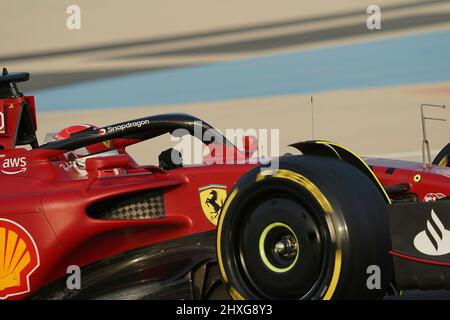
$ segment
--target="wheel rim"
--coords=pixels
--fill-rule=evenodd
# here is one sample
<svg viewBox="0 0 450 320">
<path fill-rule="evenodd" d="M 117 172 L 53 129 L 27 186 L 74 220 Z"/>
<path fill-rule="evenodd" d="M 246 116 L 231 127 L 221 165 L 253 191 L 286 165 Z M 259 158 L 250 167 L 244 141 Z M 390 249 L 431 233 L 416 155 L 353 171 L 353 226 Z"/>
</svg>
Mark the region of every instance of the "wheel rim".
<svg viewBox="0 0 450 320">
<path fill-rule="evenodd" d="M 235 259 L 243 281 L 255 294 L 255 298 L 272 299 L 301 299 L 315 294 L 315 290 L 324 274 L 328 251 L 326 247 L 326 236 L 317 217 L 320 215 L 287 195 L 282 197 L 275 197 L 262 202 L 240 222 L 241 226 L 236 245 L 239 249 Z M 280 212 L 278 208 L 284 208 Z"/>
</svg>

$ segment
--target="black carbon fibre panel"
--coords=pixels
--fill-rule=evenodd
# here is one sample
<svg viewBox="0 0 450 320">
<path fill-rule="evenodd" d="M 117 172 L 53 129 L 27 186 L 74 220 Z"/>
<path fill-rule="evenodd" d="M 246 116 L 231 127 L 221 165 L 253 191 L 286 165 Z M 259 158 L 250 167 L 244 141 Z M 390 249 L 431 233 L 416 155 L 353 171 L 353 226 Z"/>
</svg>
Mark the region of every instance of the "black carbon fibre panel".
<svg viewBox="0 0 450 320">
<path fill-rule="evenodd" d="M 163 198 L 163 193 L 160 191 L 152 191 L 146 193 L 122 198 L 112 202 L 110 206 L 105 207 L 100 210 L 91 210 L 90 216 L 97 219 L 118 220 L 152 219 L 157 219 L 165 217 L 165 212 Z"/>
</svg>

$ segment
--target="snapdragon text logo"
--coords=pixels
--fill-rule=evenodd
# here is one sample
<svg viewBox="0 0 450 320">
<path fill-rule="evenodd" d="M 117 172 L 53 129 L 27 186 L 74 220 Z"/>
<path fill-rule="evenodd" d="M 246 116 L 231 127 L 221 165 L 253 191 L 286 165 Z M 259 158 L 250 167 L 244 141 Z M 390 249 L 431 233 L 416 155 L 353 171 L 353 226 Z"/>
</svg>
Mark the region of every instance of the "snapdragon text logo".
<svg viewBox="0 0 450 320">
<path fill-rule="evenodd" d="M 148 120 L 140 120 L 142 121 L 138 121 L 130 122 L 112 127 L 108 127 L 107 129 L 108 133 L 118 131 L 122 131 L 126 129 L 133 128 L 140 128 L 145 125 L 149 124 L 151 122 Z"/>
</svg>

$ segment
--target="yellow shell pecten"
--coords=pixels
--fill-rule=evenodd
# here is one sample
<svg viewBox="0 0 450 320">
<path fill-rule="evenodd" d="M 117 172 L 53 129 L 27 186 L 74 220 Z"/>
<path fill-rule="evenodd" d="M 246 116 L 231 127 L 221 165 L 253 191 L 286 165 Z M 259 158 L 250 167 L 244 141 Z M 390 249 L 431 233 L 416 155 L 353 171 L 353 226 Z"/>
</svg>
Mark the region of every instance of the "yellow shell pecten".
<svg viewBox="0 0 450 320">
<path fill-rule="evenodd" d="M 4 289 L 20 285 L 20 274 L 25 267 L 29 264 L 31 260 L 30 253 L 24 240 L 19 238 L 17 233 L 13 231 L 0 228 L 0 291 L 4 290 Z"/>
</svg>

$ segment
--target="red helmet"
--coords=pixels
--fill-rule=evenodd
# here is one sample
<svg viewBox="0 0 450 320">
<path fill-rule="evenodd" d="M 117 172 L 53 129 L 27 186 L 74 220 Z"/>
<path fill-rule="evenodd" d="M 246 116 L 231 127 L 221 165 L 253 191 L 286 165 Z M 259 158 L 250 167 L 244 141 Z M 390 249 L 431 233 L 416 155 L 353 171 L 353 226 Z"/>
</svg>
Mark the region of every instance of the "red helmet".
<svg viewBox="0 0 450 320">
<path fill-rule="evenodd" d="M 118 154 L 118 152 L 111 141 L 105 141 L 103 142 L 94 144 L 65 153 L 62 158 L 58 158 L 58 160 L 63 161 L 75 162 L 75 167 L 82 175 L 86 175 L 85 164 L 86 159 L 93 157 L 98 157 L 114 155 Z M 50 135 L 49 139 L 55 141 L 70 138 L 72 134 L 86 130 L 90 128 L 97 130 L 99 128 L 90 124 L 77 124 L 79 125 L 74 125 L 64 128 L 54 135 Z M 123 169 L 117 168 L 119 169 L 107 170 L 102 170 L 98 175 L 116 175 L 122 173 Z"/>
<path fill-rule="evenodd" d="M 67 160 L 71 161 L 78 158 L 83 158 L 90 155 L 98 154 L 112 150 L 112 147 L 110 141 L 105 141 L 105 142 L 94 144 L 78 149 L 72 151 L 65 154 Z M 65 128 L 61 130 L 54 136 L 54 140 L 61 140 L 69 138 L 73 134 L 87 129 L 92 128 L 96 130 L 99 129 L 95 126 L 90 124 L 79 124 L 77 125 L 73 125 Z"/>
<path fill-rule="evenodd" d="M 61 140 L 69 138 L 74 133 L 78 132 L 91 128 L 97 129 L 97 127 L 93 125 L 89 124 L 77 124 L 79 125 L 75 125 L 67 127 L 61 130 L 54 136 L 54 140 Z"/>
</svg>

